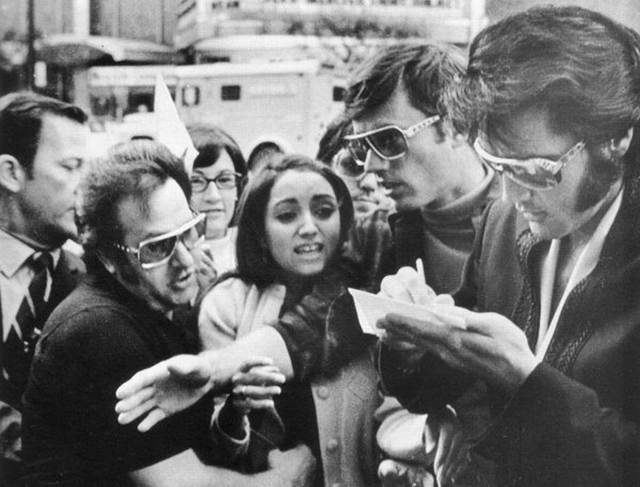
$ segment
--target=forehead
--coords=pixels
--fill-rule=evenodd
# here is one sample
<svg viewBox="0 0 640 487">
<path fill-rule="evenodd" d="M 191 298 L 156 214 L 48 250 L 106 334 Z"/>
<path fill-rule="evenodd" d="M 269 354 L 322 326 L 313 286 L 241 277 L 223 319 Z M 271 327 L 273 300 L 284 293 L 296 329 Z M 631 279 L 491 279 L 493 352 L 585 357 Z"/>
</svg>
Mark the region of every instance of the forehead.
<svg viewBox="0 0 640 487">
<path fill-rule="evenodd" d="M 148 202 L 148 206 L 144 209 L 139 199 L 131 197 L 124 200 L 119 204 L 118 210 L 119 220 L 123 228 L 124 241 L 129 245 L 136 245 L 142 240 L 172 231 L 189 221 L 192 217 L 191 211 L 188 202 L 184 193 L 176 181 L 170 178 L 151 192 Z"/>
<path fill-rule="evenodd" d="M 82 149 L 86 149 L 89 128 L 86 125 L 67 118 L 48 114 L 43 116 L 39 140 L 39 149 L 54 149 L 62 152 Z"/>
<path fill-rule="evenodd" d="M 275 183 L 271 191 L 269 202 L 270 207 L 286 201 L 296 201 L 300 203 L 308 202 L 315 198 L 322 197 L 327 197 L 336 198 L 335 192 L 329 182 L 321 175 L 317 173 L 309 171 L 299 171 L 298 170 L 285 172 Z"/>
<path fill-rule="evenodd" d="M 235 168 L 232 160 L 228 153 L 223 149 L 221 149 L 218 158 L 215 163 L 209 166 L 204 167 L 200 167 L 194 168 L 194 172 L 202 174 L 208 177 L 212 177 L 223 172 L 234 172 Z"/>
<path fill-rule="evenodd" d="M 425 114 L 412 105 L 406 92 L 400 85 L 395 89 L 393 93 L 387 101 L 379 107 L 369 113 L 366 113 L 353 121 L 353 126 L 356 133 L 363 132 L 389 125 L 396 125 L 402 128 L 406 128 L 411 125 L 425 118 Z"/>
</svg>

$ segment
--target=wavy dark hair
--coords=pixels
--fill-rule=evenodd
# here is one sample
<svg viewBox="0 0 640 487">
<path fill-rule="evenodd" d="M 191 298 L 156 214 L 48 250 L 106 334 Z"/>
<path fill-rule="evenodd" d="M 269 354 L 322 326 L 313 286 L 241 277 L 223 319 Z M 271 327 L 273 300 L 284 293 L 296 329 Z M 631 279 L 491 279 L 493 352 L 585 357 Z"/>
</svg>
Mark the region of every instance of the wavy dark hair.
<svg viewBox="0 0 640 487">
<path fill-rule="evenodd" d="M 355 215 L 349 192 L 344 182 L 326 165 L 305 156 L 295 154 L 286 156 L 279 161 L 271 162 L 260 169 L 249 181 L 243 192 L 238 208 L 238 231 L 236 247 L 239 277 L 260 287 L 272 284 L 280 273 L 280 268 L 273 258 L 268 248 L 264 245 L 266 241 L 265 216 L 273 186 L 284 174 L 291 171 L 316 173 L 323 177 L 333 188 L 339 205 L 340 221 L 340 234 L 339 249 L 346 240 Z"/>
<path fill-rule="evenodd" d="M 543 108 L 549 114 L 554 130 L 585 140 L 591 149 L 607 141 L 619 139 L 640 120 L 640 38 L 636 32 L 601 14 L 579 7 L 539 6 L 510 16 L 483 30 L 472 42 L 466 74 L 460 81 L 449 88 L 445 97 L 451 119 L 458 130 L 474 138 L 480 133 L 484 133 L 490 138 L 496 136 L 506 117 L 515 111 L 535 107 Z M 625 160 L 635 160 L 638 155 L 638 132 Z"/>
<path fill-rule="evenodd" d="M 123 229 L 118 216 L 120 202 L 132 197 L 139 205 L 145 215 L 149 210 L 149 199 L 154 190 L 171 178 L 177 181 L 189 202 L 191 194 L 190 182 L 181 159 L 175 156 L 163 145 L 149 140 L 136 140 L 115 145 L 103 156 L 92 162 L 80 185 L 80 203 L 78 207 L 77 218 L 80 240 L 84 249 L 84 258 L 89 269 L 96 268 L 98 254 L 115 262 L 123 262 L 122 252 L 114 247 L 112 243 L 123 243 Z"/>
</svg>

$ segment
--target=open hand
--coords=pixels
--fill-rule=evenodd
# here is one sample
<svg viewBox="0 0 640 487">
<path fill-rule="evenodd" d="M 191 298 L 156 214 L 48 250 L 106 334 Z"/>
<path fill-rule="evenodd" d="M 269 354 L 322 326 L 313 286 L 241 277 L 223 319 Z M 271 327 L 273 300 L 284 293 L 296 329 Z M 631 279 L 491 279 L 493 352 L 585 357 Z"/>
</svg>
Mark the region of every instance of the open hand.
<svg viewBox="0 0 640 487">
<path fill-rule="evenodd" d="M 118 420 L 121 424 L 127 424 L 143 416 L 143 420 L 138 426 L 138 430 L 142 432 L 147 431 L 161 420 L 192 405 L 213 389 L 218 388 L 228 383 L 236 368 L 231 372 L 224 367 L 217 367 L 201 355 L 178 355 L 137 373 L 117 389 L 116 395 L 119 400 L 114 410 L 119 413 Z M 244 361 L 244 367 L 270 365 L 273 360 L 263 357 L 255 357 Z"/>
</svg>

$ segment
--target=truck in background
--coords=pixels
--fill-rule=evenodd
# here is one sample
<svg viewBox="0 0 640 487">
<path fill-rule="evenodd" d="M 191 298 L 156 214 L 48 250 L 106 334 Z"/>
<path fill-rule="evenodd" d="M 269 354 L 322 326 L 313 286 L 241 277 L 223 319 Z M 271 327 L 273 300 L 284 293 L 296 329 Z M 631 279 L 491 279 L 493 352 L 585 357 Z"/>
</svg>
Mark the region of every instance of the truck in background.
<svg viewBox="0 0 640 487">
<path fill-rule="evenodd" d="M 89 93 L 93 118 L 102 122 L 115 139 L 154 138 L 155 118 L 152 112 L 155 81 L 158 71 L 162 74 L 174 98 L 178 112 L 185 124 L 210 123 L 218 125 L 235 138 L 248 160 L 254 159 L 260 152 L 273 150 L 302 153 L 313 157 L 317 151 L 318 143 L 327 125 L 341 111 L 344 81 L 331 69 L 324 67 L 320 61 L 310 59 L 276 62 L 220 63 L 178 66 L 122 66 L 94 67 L 89 70 Z"/>
</svg>

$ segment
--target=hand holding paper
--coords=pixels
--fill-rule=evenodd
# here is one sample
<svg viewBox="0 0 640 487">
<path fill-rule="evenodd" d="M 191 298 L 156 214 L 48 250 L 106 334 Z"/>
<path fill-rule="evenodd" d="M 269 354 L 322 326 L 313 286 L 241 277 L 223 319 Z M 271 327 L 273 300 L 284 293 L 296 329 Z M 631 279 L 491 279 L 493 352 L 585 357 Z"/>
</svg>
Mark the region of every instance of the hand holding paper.
<svg viewBox="0 0 640 487">
<path fill-rule="evenodd" d="M 384 330 L 375 325 L 389 314 L 396 314 L 417 319 L 438 320 L 453 326 L 465 328 L 465 320 L 452 314 L 453 306 L 448 302 L 452 299 L 447 295 L 438 302 L 438 298 L 434 293 L 430 303 L 418 304 L 403 300 L 390 298 L 383 295 L 376 295 L 354 289 L 348 289 L 354 300 L 359 322 L 363 332 L 367 334 L 384 335 Z"/>
</svg>

